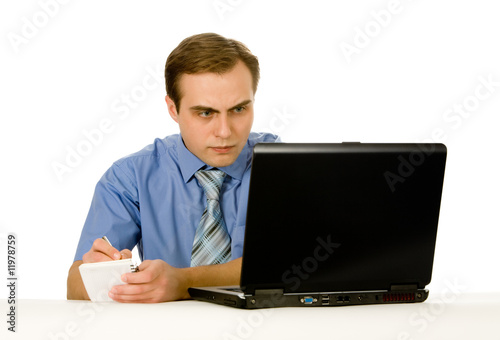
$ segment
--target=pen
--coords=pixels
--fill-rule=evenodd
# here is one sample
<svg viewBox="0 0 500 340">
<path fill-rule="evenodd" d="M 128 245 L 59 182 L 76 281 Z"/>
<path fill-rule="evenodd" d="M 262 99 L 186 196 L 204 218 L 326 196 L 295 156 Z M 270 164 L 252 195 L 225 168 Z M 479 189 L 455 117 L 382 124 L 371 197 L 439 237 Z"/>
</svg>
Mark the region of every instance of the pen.
<svg viewBox="0 0 500 340">
<path fill-rule="evenodd" d="M 109 240 L 106 236 L 103 236 L 102 239 L 106 241 L 110 246 L 112 246 L 111 242 Z"/>
<path fill-rule="evenodd" d="M 138 266 L 134 265 L 133 266 L 131 269 L 132 269 L 132 272 L 139 272 L 139 270 Z M 103 236 L 102 239 L 107 242 L 110 246 L 112 246 L 111 242 L 109 240 L 106 236 Z"/>
<path fill-rule="evenodd" d="M 112 248 L 113 246 L 109 240 L 106 236 L 103 236 L 102 239 L 108 243 Z M 120 253 L 120 257 L 121 259 L 121 255 Z"/>
</svg>

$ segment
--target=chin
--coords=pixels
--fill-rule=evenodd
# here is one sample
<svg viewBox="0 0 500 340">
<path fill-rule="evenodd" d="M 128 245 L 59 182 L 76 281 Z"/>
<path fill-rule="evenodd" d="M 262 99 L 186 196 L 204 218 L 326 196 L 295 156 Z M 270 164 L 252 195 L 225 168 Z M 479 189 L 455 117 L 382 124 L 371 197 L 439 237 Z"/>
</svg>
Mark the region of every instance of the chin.
<svg viewBox="0 0 500 340">
<path fill-rule="evenodd" d="M 236 161 L 236 158 L 232 157 L 220 157 L 219 159 L 215 158 L 205 161 L 205 163 L 213 167 L 215 167 L 219 168 L 228 166 L 232 164 Z"/>
</svg>

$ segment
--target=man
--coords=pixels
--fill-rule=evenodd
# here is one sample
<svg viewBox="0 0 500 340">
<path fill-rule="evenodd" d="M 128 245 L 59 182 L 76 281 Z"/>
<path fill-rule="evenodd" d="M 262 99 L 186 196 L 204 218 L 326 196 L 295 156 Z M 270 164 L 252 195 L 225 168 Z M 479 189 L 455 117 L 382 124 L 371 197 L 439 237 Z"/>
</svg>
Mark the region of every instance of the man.
<svg viewBox="0 0 500 340">
<path fill-rule="evenodd" d="M 138 152 L 115 162 L 97 184 L 93 200 L 68 277 L 68 299 L 89 299 L 82 282 L 78 267 L 83 263 L 117 260 L 131 257 L 130 249 L 137 245 L 142 262 L 137 273 L 124 274 L 121 279 L 128 284 L 113 287 L 108 295 L 117 302 L 160 302 L 190 298 L 186 288 L 193 286 L 230 285 L 239 283 L 252 148 L 257 142 L 276 142 L 275 135 L 251 133 L 254 98 L 260 76 L 258 60 L 242 43 L 209 33 L 196 35 L 186 39 L 168 56 L 165 71 L 167 93 L 166 100 L 170 117 L 179 124 L 180 134 L 160 139 Z M 107 236 L 113 246 L 102 240 L 102 236 Z M 218 197 L 208 197 L 219 190 Z"/>
</svg>

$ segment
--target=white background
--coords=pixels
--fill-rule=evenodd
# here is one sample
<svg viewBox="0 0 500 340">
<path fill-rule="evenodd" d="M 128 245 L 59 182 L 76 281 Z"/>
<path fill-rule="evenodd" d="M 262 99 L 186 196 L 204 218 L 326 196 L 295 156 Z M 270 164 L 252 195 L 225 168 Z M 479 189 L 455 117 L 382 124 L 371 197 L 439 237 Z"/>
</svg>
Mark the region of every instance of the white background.
<svg viewBox="0 0 500 340">
<path fill-rule="evenodd" d="M 18 238 L 19 297 L 27 299 L 65 299 L 67 275 L 97 181 L 112 162 L 145 146 L 155 138 L 178 132 L 177 125 L 169 118 L 164 100 L 163 69 L 167 55 L 184 37 L 203 32 L 215 32 L 244 42 L 259 58 L 261 65 L 261 82 L 257 93 L 255 131 L 275 131 L 287 142 L 412 142 L 429 141 L 444 142 L 449 150 L 431 292 L 441 292 L 450 284 L 459 285 L 463 291 L 498 291 L 499 189 L 498 139 L 500 98 L 500 51 L 498 10 L 490 0 L 459 1 L 405 0 L 399 1 L 255 1 L 245 0 L 155 1 L 30 1 L 3 2 L 0 6 L 1 39 L 0 88 L 1 92 L 0 159 L 0 263 L 1 298 L 6 298 L 6 233 L 15 232 Z M 95 130 L 108 121 L 109 129 L 98 139 Z M 67 172 L 57 175 L 53 164 L 68 166 Z M 341 46 L 352 45 L 351 55 L 342 52 Z M 489 79 L 493 82 L 488 92 L 481 83 Z M 460 105 L 469 108 L 461 115 L 457 109 Z M 86 154 L 77 158 L 74 153 L 77 149 Z M 93 141 L 84 135 L 94 131 Z"/>
</svg>

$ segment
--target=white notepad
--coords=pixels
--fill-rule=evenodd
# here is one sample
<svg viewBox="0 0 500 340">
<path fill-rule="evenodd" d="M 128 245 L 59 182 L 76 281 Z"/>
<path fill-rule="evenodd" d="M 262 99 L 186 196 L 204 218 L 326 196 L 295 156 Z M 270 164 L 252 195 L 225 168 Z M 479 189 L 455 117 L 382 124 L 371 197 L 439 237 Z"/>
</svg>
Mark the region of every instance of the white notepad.
<svg viewBox="0 0 500 340">
<path fill-rule="evenodd" d="M 83 282 L 90 298 L 92 302 L 114 301 L 107 295 L 113 286 L 125 284 L 120 278 L 123 274 L 137 271 L 137 268 L 132 261 L 132 259 L 125 259 L 121 260 L 82 264 L 79 268 Z"/>
</svg>

